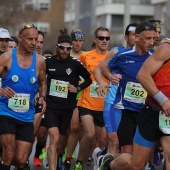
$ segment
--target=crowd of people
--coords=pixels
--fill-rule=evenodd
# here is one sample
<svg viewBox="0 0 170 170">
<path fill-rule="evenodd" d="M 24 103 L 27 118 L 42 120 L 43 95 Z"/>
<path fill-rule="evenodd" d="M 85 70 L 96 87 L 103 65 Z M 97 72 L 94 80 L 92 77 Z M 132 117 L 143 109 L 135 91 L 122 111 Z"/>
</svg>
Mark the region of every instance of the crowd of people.
<svg viewBox="0 0 170 170">
<path fill-rule="evenodd" d="M 170 104 L 169 99 L 170 95 L 169 66 L 169 49 L 170 38 L 165 38 L 160 41 L 161 25 L 161 21 L 157 20 L 151 20 L 138 23 L 130 23 L 126 28 L 124 38 L 127 46 L 113 47 L 109 50 L 110 33 L 108 28 L 104 27 L 99 27 L 95 30 L 92 44 L 92 48 L 87 51 L 83 50 L 83 45 L 86 40 L 84 32 L 80 29 L 75 29 L 69 34 L 65 28 L 60 30 L 60 34 L 57 39 L 56 46 L 56 54 L 48 50 L 44 51 L 43 46 L 45 39 L 45 34 L 37 29 L 35 25 L 31 24 L 24 24 L 20 26 L 17 37 L 11 36 L 7 29 L 0 28 L 0 137 L 1 153 L 0 170 L 10 170 L 11 166 L 16 170 L 30 170 L 29 159 L 35 140 L 36 144 L 34 158 L 34 166 L 43 167 L 52 170 L 83 170 L 88 162 L 93 162 L 95 170 L 143 170 L 148 163 L 147 170 L 155 170 L 155 165 L 160 165 L 165 156 L 165 161 L 164 170 L 170 169 L 170 153 L 169 149 L 170 133 L 169 114 L 170 116 Z M 78 153 L 75 157 L 75 148 L 79 144 Z M 74 157 L 76 159 L 75 163 L 71 164 Z M 49 137 L 49 143 L 47 143 L 47 137 Z"/>
</svg>

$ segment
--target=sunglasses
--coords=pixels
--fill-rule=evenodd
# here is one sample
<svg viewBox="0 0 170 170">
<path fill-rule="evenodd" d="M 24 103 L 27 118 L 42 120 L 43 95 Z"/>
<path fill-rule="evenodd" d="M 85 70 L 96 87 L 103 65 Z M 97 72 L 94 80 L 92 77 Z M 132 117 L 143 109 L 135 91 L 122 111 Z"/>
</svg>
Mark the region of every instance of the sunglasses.
<svg viewBox="0 0 170 170">
<path fill-rule="evenodd" d="M 64 46 L 60 44 L 57 44 L 57 45 L 61 50 L 65 50 L 66 48 L 66 51 L 70 51 L 72 48 L 72 46 Z"/>
<path fill-rule="evenodd" d="M 101 41 L 105 40 L 108 41 L 110 40 L 110 37 L 108 36 L 109 37 L 99 36 L 97 37 L 95 38 L 97 38 Z"/>
<path fill-rule="evenodd" d="M 161 23 L 161 20 L 149 20 L 148 22 L 152 23 L 153 24 L 157 23 Z"/>
<path fill-rule="evenodd" d="M 34 24 L 26 24 L 19 32 L 20 36 L 21 34 L 25 29 L 34 28 L 37 30 L 37 27 L 34 26 Z"/>
<path fill-rule="evenodd" d="M 143 31 L 148 30 L 152 30 L 156 31 L 156 29 L 155 25 L 149 24 L 142 26 L 141 29 L 135 31 L 137 32 L 134 33 L 138 34 L 142 32 Z"/>
</svg>

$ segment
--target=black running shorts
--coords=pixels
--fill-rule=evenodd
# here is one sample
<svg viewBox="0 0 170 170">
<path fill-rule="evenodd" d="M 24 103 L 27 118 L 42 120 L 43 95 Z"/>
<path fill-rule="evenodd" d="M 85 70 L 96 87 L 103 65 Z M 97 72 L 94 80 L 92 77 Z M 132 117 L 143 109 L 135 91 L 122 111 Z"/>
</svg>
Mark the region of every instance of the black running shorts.
<svg viewBox="0 0 170 170">
<path fill-rule="evenodd" d="M 133 138 L 135 133 L 137 122 L 137 120 L 138 112 L 133 111 L 125 109 L 122 110 L 122 115 L 121 119 L 117 132 L 118 137 L 120 146 L 131 145 L 133 144 Z"/>
<path fill-rule="evenodd" d="M 3 134 L 15 134 L 16 138 L 16 140 L 24 141 L 27 142 L 32 143 L 33 141 L 33 137 L 34 129 L 33 122 L 24 122 L 8 116 L 2 116 L 1 114 L 0 119 L 0 135 Z"/>
<path fill-rule="evenodd" d="M 81 116 L 87 115 L 91 115 L 93 118 L 95 126 L 96 125 L 100 127 L 103 127 L 104 126 L 103 111 L 95 111 L 82 107 L 78 107 L 80 118 L 81 121 Z"/>
<path fill-rule="evenodd" d="M 61 135 L 65 136 L 70 125 L 71 120 L 73 112 L 73 109 L 56 109 L 48 107 L 47 106 L 45 114 L 44 123 L 47 128 L 48 129 L 54 127 L 58 127 L 60 135 Z"/>
</svg>

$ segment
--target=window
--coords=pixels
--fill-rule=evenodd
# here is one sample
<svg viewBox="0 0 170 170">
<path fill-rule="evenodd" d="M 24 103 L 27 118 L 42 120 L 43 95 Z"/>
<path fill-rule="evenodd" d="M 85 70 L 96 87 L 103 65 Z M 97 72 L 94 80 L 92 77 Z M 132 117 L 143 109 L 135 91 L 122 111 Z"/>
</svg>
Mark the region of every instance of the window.
<svg viewBox="0 0 170 170">
<path fill-rule="evenodd" d="M 45 33 L 49 34 L 50 32 L 50 24 L 46 22 L 38 22 L 34 24 L 37 26 L 37 29 Z"/>
<path fill-rule="evenodd" d="M 50 8 L 50 0 L 39 0 L 38 7 L 38 9 L 43 10 L 49 10 Z"/>
</svg>

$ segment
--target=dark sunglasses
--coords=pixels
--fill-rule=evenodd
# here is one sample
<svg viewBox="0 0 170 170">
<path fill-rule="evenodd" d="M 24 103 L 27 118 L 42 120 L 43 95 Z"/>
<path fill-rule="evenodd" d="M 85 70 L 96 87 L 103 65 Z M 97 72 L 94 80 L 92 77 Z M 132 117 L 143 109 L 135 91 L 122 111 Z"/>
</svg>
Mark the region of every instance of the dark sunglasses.
<svg viewBox="0 0 170 170">
<path fill-rule="evenodd" d="M 150 24 L 145 25 L 140 28 L 142 29 L 137 30 L 137 28 L 135 33 L 138 34 L 142 32 L 143 31 L 148 30 L 152 30 L 156 31 L 156 28 L 154 24 L 153 26 L 150 22 Z"/>
<path fill-rule="evenodd" d="M 160 25 L 161 21 L 162 20 L 150 20 L 147 22 L 153 23 L 151 24 L 159 23 Z"/>
<path fill-rule="evenodd" d="M 37 27 L 34 26 L 34 24 L 26 24 L 19 32 L 20 36 L 21 34 L 25 29 L 34 28 L 37 30 Z"/>
<path fill-rule="evenodd" d="M 57 45 L 61 50 L 65 50 L 66 48 L 66 51 L 70 51 L 72 48 L 72 46 L 64 46 L 60 44 L 57 44 Z"/>
<path fill-rule="evenodd" d="M 107 41 L 111 40 L 110 39 L 110 37 L 98 36 L 99 37 L 95 37 L 97 38 L 101 41 L 103 41 L 105 39 Z"/>
</svg>

